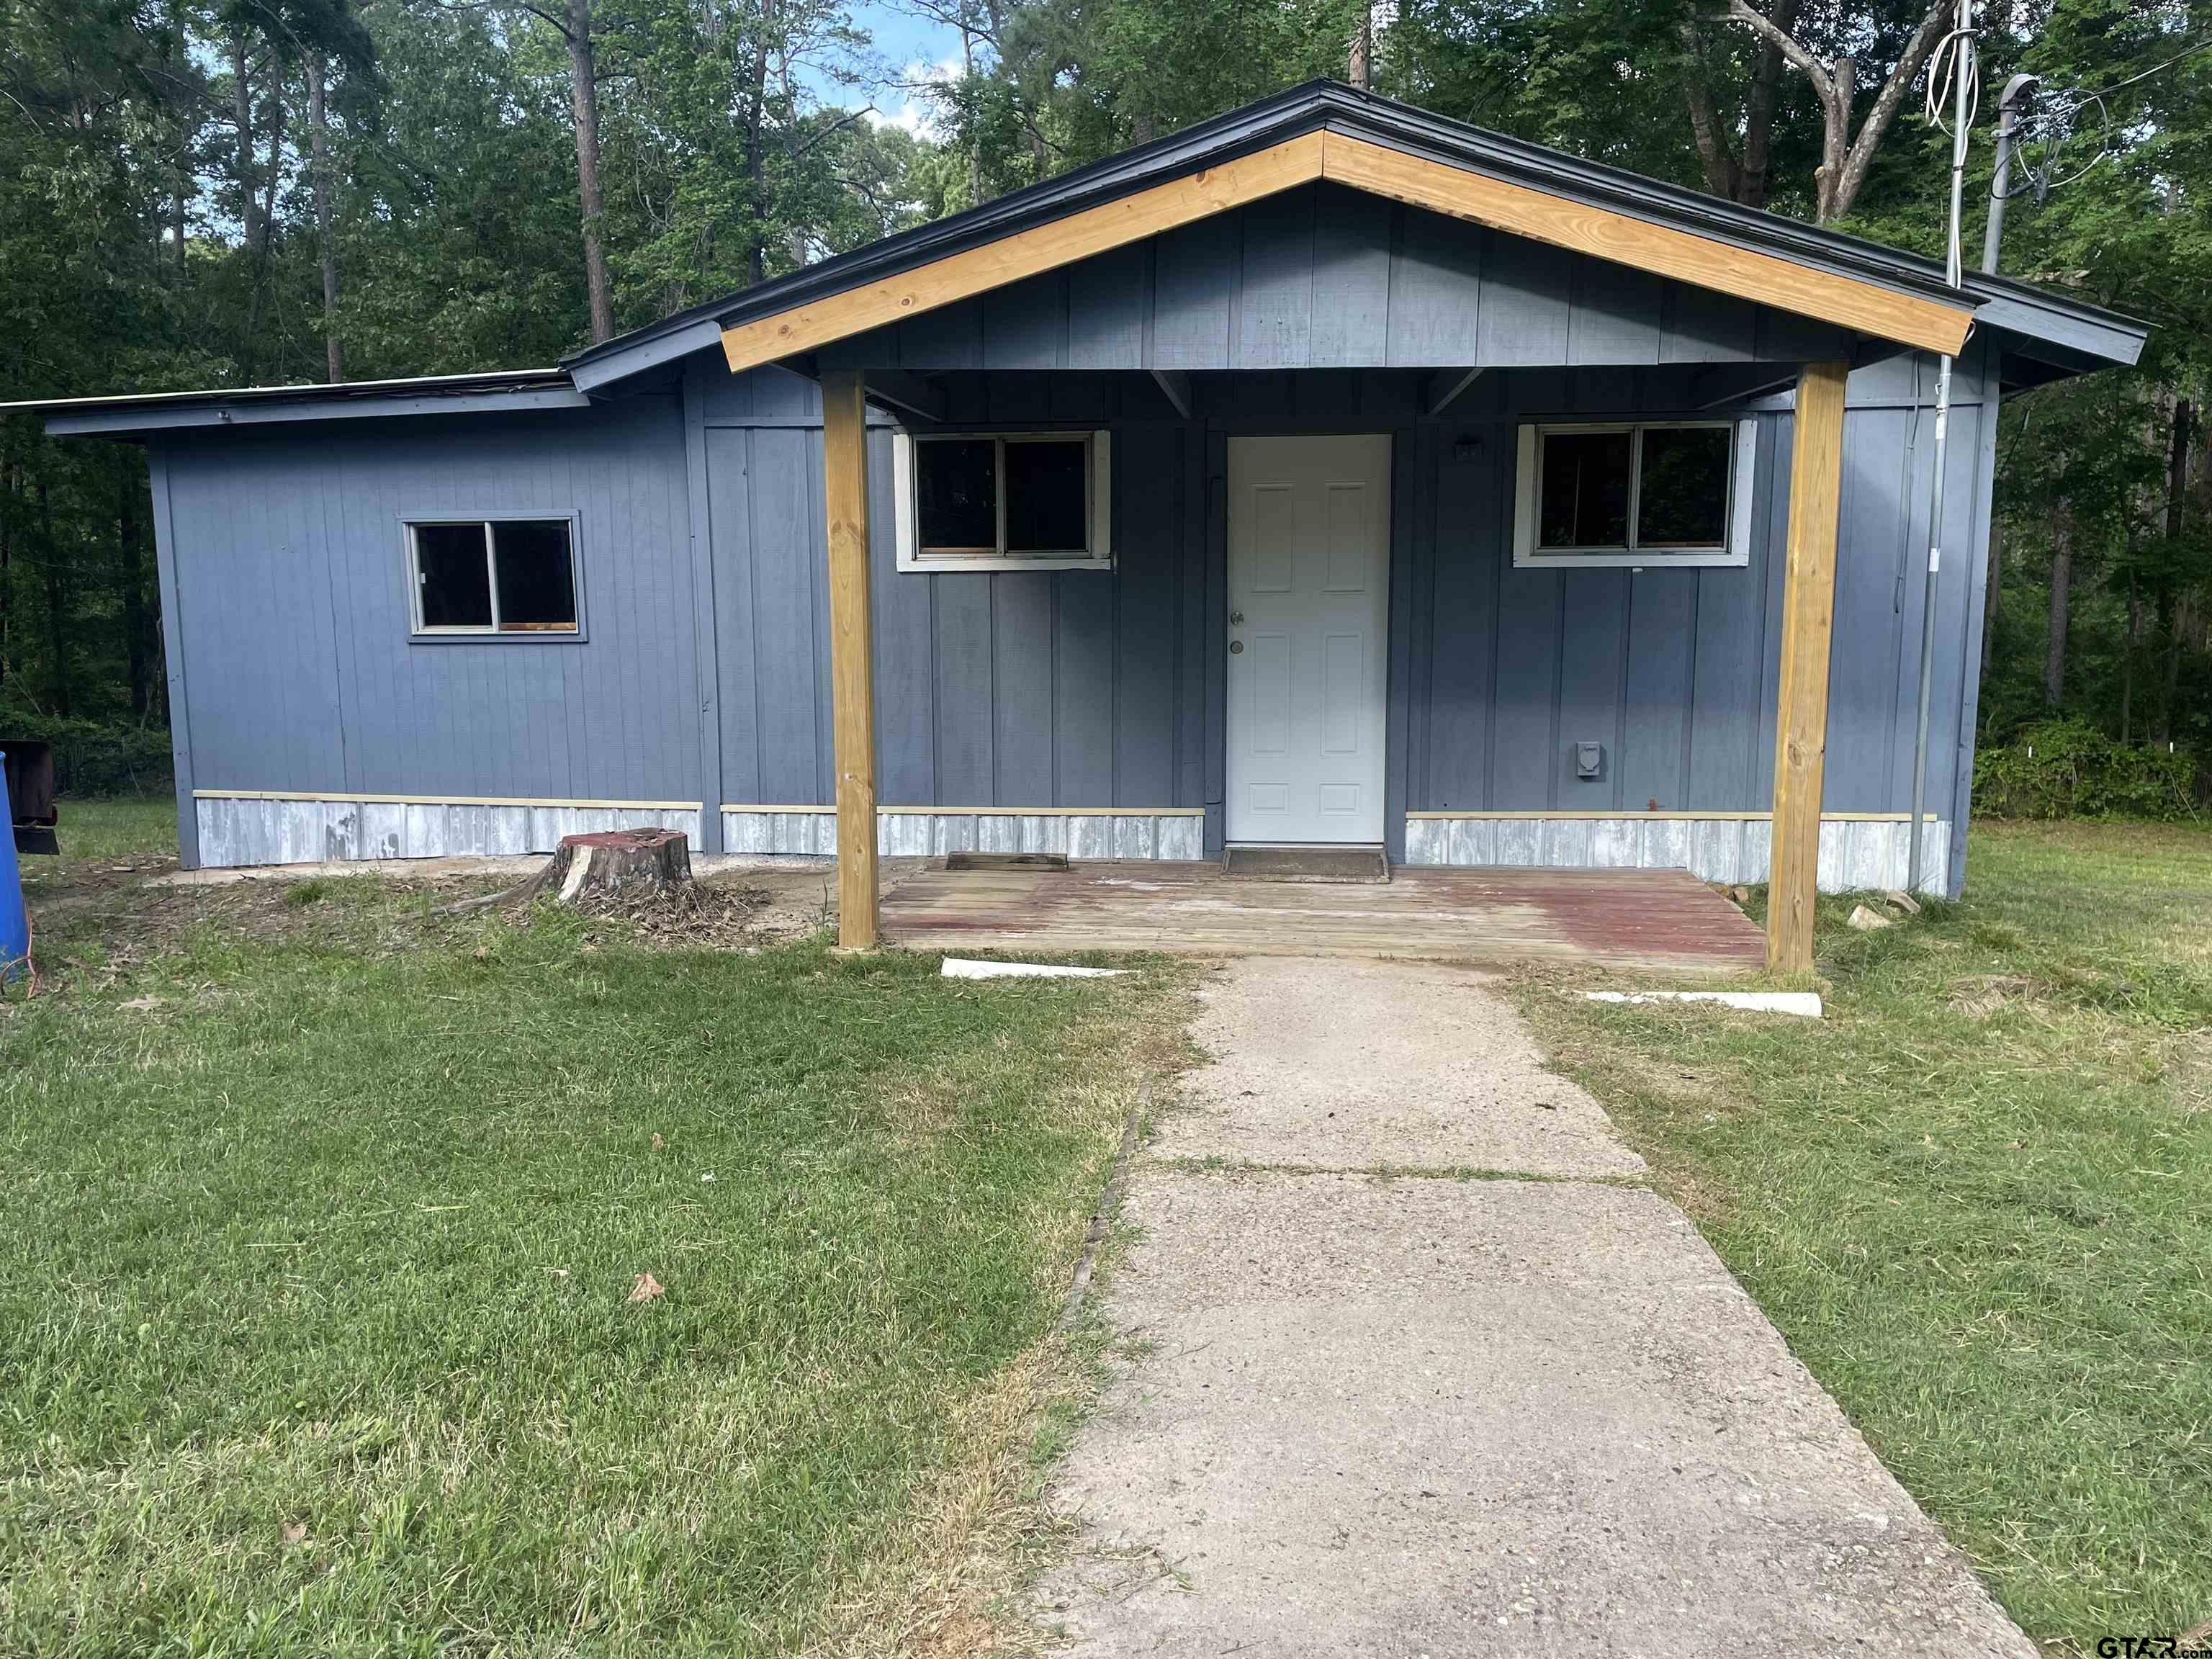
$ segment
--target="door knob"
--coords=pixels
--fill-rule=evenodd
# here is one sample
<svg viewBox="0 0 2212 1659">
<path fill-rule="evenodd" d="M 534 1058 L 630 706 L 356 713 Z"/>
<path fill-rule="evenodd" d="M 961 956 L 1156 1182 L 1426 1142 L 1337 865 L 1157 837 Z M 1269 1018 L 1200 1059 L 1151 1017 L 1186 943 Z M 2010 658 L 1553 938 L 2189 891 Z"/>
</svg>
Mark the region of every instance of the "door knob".
<svg viewBox="0 0 2212 1659">
<path fill-rule="evenodd" d="M 1231 618 L 1232 625 L 1242 624 L 1245 619 L 1243 613 L 1240 611 L 1232 611 Z"/>
<path fill-rule="evenodd" d="M 1232 654 L 1241 654 L 1244 649 L 1243 643 L 1240 641 L 1232 641 L 1228 648 Z"/>
</svg>

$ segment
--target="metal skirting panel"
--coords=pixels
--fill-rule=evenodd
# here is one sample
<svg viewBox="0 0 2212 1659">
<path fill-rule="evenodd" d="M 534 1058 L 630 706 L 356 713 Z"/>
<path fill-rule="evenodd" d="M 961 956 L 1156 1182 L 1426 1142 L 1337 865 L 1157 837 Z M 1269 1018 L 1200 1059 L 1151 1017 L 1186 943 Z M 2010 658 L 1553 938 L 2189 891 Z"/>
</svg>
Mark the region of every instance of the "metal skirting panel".
<svg viewBox="0 0 2212 1659">
<path fill-rule="evenodd" d="M 208 796 L 194 801 L 204 867 L 228 867 L 368 860 L 521 854 L 551 852 L 566 835 L 636 828 L 665 827 L 683 831 L 698 842 L 700 811 L 664 805 L 595 806 Z"/>
<path fill-rule="evenodd" d="M 1764 818 L 1534 817 L 1423 817 L 1407 819 L 1405 864 L 1431 866 L 1588 868 L 1683 868 L 1706 882 L 1759 884 L 1768 878 L 1771 825 Z M 1901 820 L 1831 817 L 1821 824 L 1818 877 L 1820 890 L 1897 890 L 1906 882 L 1910 824 Z M 1945 892 L 1951 829 L 1948 821 L 1932 821 L 1923 828 L 1922 891 Z"/>
<path fill-rule="evenodd" d="M 878 851 L 885 857 L 933 857 L 954 852 L 1053 853 L 1080 860 L 1200 860 L 1203 855 L 1203 816 L 1191 812 L 1066 813 L 878 811 Z M 721 816 L 725 850 L 733 854 L 834 856 L 837 831 L 835 811 L 725 808 Z"/>
</svg>

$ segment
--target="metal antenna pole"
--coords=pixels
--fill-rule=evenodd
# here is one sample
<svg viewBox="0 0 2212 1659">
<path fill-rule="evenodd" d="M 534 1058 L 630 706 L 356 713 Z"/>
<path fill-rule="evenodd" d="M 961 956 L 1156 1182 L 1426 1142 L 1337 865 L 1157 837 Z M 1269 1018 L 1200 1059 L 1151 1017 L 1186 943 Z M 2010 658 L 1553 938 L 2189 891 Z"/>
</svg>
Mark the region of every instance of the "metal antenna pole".
<svg viewBox="0 0 2212 1659">
<path fill-rule="evenodd" d="M 2010 167 L 2020 103 L 2039 80 L 2035 76 L 2022 74 L 2012 76 L 2001 94 L 1999 123 L 1996 140 L 1994 167 L 1981 270 L 1985 274 L 1995 274 L 1998 268 L 2000 246 L 2009 192 Z"/>
<path fill-rule="evenodd" d="M 1948 420 L 1954 360 L 1948 355 L 1939 359 L 1927 572 L 1924 583 L 1908 858 L 1907 892 L 1917 893 L 1922 881 L 1923 824 L 1935 627 L 1936 618 L 1944 506 Z M 1972 0 L 1958 0 L 1954 78 L 1955 87 L 1946 279 L 1954 291 L 1963 285 L 1960 226 L 1968 127 L 1974 70 Z"/>
</svg>

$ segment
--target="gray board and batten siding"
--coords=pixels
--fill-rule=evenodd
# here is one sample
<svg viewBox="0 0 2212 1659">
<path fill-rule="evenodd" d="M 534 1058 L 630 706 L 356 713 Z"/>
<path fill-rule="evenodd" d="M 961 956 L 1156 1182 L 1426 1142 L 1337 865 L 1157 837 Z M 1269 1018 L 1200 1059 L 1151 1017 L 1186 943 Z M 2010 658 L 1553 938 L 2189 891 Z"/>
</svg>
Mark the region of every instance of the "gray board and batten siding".
<svg viewBox="0 0 2212 1659">
<path fill-rule="evenodd" d="M 395 796 L 408 800 L 699 801 L 700 767 L 690 538 L 681 400 L 659 394 L 577 411 L 473 415 L 161 436 L 151 444 L 180 784 L 207 793 Z M 405 519 L 532 511 L 576 515 L 583 632 L 575 637 L 410 639 Z"/>
<path fill-rule="evenodd" d="M 1810 356 L 1849 353 L 1852 340 L 1820 325 L 1320 184 L 825 349 L 819 361 L 932 374 L 956 425 L 1112 427 L 1116 565 L 1113 571 L 909 574 L 894 568 L 888 422 L 871 436 L 880 798 L 885 805 L 1204 814 L 1206 850 L 1219 847 L 1224 740 L 1225 444 L 1232 432 L 1378 430 L 1394 437 L 1389 835 L 1402 855 L 1408 812 L 1763 812 L 1770 799 L 1790 414 L 1755 401 Z M 392 850 L 343 809 L 362 795 L 458 804 L 584 802 L 664 814 L 716 845 L 722 805 L 819 808 L 832 799 L 819 399 L 811 381 L 773 369 L 734 377 L 704 353 L 657 385 L 574 409 L 155 434 L 153 444 L 182 793 L 320 797 L 333 849 Z M 1665 571 L 1513 569 L 1509 554 L 1513 422 L 1525 416 L 1752 412 L 1759 427 L 1750 568 Z M 1907 805 L 1933 369 L 1890 357 L 1852 377 L 1826 801 L 1831 812 L 1897 812 Z M 410 641 L 401 523 L 407 515 L 536 510 L 577 515 L 584 631 L 580 639 Z M 1949 882 L 1963 875 L 1963 807 L 1992 443 L 1979 348 L 1961 368 L 1940 608 L 1930 806 L 1950 823 Z M 1434 417 L 1439 368 L 1490 369 Z M 1146 372 L 1192 372 L 1185 421 Z M 1606 744 L 1601 779 L 1575 776 L 1573 743 Z"/>
</svg>

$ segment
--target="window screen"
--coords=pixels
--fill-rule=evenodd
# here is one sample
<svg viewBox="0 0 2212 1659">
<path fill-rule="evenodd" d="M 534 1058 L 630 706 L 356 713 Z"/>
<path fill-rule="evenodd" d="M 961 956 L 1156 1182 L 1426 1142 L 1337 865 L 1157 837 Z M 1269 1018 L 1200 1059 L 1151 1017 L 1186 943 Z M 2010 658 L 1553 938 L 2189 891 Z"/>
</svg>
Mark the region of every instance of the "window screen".
<svg viewBox="0 0 2212 1659">
<path fill-rule="evenodd" d="M 1081 553 L 1086 545 L 1087 496 L 1084 441 L 1009 441 L 1006 442 L 1006 551 L 1010 554 Z"/>
<path fill-rule="evenodd" d="M 572 520 L 558 518 L 415 522 L 408 526 L 409 551 L 414 583 L 416 629 L 422 634 L 577 634 L 580 629 Z"/>
<path fill-rule="evenodd" d="M 491 527 L 500 629 L 503 631 L 574 631 L 578 622 L 569 524 L 566 520 L 495 521 Z"/>
<path fill-rule="evenodd" d="M 1732 431 L 1722 427 L 1650 428 L 1642 433 L 1642 454 L 1638 482 L 1637 544 L 1641 547 L 1720 547 L 1727 539 Z"/>
</svg>

